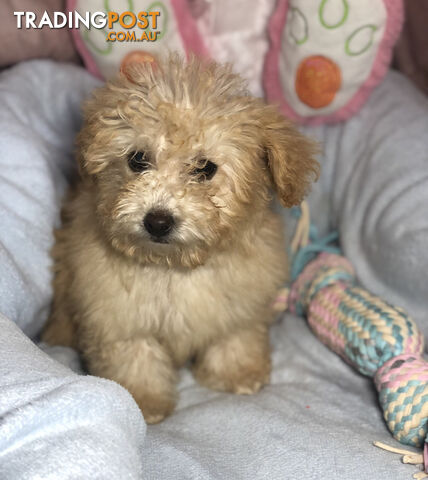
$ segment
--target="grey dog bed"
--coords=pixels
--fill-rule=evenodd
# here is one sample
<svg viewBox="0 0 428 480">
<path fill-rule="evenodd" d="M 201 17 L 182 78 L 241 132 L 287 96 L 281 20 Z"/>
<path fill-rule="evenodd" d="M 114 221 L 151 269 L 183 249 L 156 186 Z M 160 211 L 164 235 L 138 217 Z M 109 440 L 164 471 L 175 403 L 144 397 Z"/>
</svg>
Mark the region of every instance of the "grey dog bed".
<svg viewBox="0 0 428 480">
<path fill-rule="evenodd" d="M 73 168 L 73 139 L 80 123 L 80 102 L 98 83 L 81 68 L 44 61 L 33 61 L 16 66 L 0 76 L 0 319 L 0 479 L 95 479 L 217 479 L 395 479 L 410 478 L 416 467 L 401 464 L 392 454 L 374 448 L 371 441 L 378 440 L 397 446 L 385 427 L 371 380 L 360 376 L 325 347 L 311 333 L 303 319 L 287 314 L 272 328 L 273 368 L 272 383 L 255 396 L 235 396 L 207 390 L 196 384 L 188 371 L 181 371 L 180 398 L 176 413 L 159 425 L 147 427 L 130 394 L 113 382 L 79 374 L 80 368 L 76 353 L 69 349 L 43 347 L 49 356 L 27 338 L 35 338 L 47 316 L 51 294 L 49 249 L 53 242 L 52 229 L 58 222 L 59 204 Z M 428 101 L 401 76 L 391 72 L 358 114 L 343 124 L 304 129 L 323 143 L 322 177 L 310 196 L 312 216 L 320 235 L 334 229 L 339 230 L 343 251 L 355 265 L 360 281 L 368 288 L 409 311 L 428 333 L 428 250 Z"/>
</svg>

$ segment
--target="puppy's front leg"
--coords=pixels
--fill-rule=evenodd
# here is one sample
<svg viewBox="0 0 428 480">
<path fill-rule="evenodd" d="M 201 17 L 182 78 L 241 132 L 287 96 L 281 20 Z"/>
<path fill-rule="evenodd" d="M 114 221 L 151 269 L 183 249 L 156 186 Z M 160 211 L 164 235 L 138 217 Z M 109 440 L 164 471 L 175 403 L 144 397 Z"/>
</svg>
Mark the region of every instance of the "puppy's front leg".
<svg viewBox="0 0 428 480">
<path fill-rule="evenodd" d="M 259 391 L 261 387 L 269 382 L 271 368 L 269 338 L 266 326 L 259 326 L 258 328 L 239 331 L 219 340 L 197 356 L 193 374 L 200 383 L 215 390 L 228 391 L 239 394 L 251 394 Z"/>
<path fill-rule="evenodd" d="M 176 401 L 176 391 L 175 387 L 177 376 L 172 360 L 165 348 L 154 338 L 144 338 L 138 337 L 134 339 L 112 342 L 95 349 L 91 349 L 85 353 L 90 373 L 116 381 L 126 388 L 132 395 L 142 411 L 146 422 L 151 424 L 160 422 L 173 411 Z"/>
</svg>

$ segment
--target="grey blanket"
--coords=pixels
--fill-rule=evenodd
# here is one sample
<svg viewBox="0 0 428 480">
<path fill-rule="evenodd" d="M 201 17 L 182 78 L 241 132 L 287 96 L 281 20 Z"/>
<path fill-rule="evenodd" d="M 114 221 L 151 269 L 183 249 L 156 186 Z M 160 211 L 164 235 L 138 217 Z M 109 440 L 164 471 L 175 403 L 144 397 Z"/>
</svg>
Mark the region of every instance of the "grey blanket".
<svg viewBox="0 0 428 480">
<path fill-rule="evenodd" d="M 180 400 L 176 413 L 160 425 L 147 427 L 130 395 L 115 383 L 72 372 L 81 372 L 76 353 L 68 349 L 43 347 L 50 357 L 28 339 L 38 333 L 47 315 L 51 295 L 48 251 L 53 241 L 52 228 L 58 221 L 59 204 L 72 168 L 72 141 L 80 122 L 80 101 L 97 83 L 80 68 L 36 60 L 15 67 L 0 76 L 0 310 L 0 427 L 0 478 L 11 479 L 128 479 L 139 478 L 240 479 L 410 479 L 415 467 L 401 464 L 397 458 L 372 446 L 373 439 L 395 444 L 383 423 L 372 382 L 354 371 L 315 339 L 303 319 L 286 314 L 272 329 L 273 365 L 272 383 L 256 396 L 244 397 L 210 391 L 197 385 L 187 370 L 181 371 Z M 355 265 L 360 281 L 374 292 L 407 309 L 428 333 L 428 289 L 426 285 L 428 225 L 428 102 L 399 74 L 390 73 L 360 112 L 343 125 L 304 129 L 323 141 L 322 177 L 310 197 L 312 215 L 321 235 L 332 229 L 340 230 L 342 249 Z"/>
</svg>

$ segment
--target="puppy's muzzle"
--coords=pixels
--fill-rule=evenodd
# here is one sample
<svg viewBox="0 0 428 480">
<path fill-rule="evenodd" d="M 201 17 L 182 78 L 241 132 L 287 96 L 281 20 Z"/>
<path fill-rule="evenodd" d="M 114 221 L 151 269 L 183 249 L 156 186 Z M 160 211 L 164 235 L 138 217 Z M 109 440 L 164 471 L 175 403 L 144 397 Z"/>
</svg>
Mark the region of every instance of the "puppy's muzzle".
<svg viewBox="0 0 428 480">
<path fill-rule="evenodd" d="M 144 218 L 143 223 L 145 229 L 150 235 L 152 240 L 159 243 L 167 243 L 167 236 L 170 234 L 174 227 L 175 223 L 174 219 L 172 215 L 166 211 L 162 210 L 153 210 L 148 212 Z"/>
</svg>

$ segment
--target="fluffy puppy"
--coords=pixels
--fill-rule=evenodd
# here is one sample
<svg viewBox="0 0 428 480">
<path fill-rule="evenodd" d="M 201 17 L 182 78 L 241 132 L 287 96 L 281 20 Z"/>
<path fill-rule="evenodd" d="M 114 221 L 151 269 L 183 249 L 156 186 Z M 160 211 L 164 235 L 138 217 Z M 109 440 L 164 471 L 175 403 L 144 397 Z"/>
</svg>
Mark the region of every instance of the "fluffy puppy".
<svg viewBox="0 0 428 480">
<path fill-rule="evenodd" d="M 78 157 L 81 179 L 63 209 L 63 225 L 57 232 L 53 253 L 55 268 L 53 309 L 43 337 L 48 343 L 72 346 L 81 351 L 90 373 L 117 381 L 130 391 L 149 423 L 159 422 L 173 410 L 176 400 L 177 369 L 189 360 L 197 381 L 211 388 L 243 394 L 254 393 L 268 382 L 271 368 L 268 327 L 272 319 L 271 304 L 287 276 L 287 262 L 281 221 L 270 209 L 271 192 L 275 190 L 285 207 L 299 204 L 318 172 L 318 165 L 314 158 L 314 146 L 272 107 L 249 95 L 241 79 L 224 66 L 191 60 L 188 64 L 173 56 L 155 68 L 145 65 L 137 66 L 100 88 L 86 105 L 84 126 L 78 137 Z"/>
</svg>

